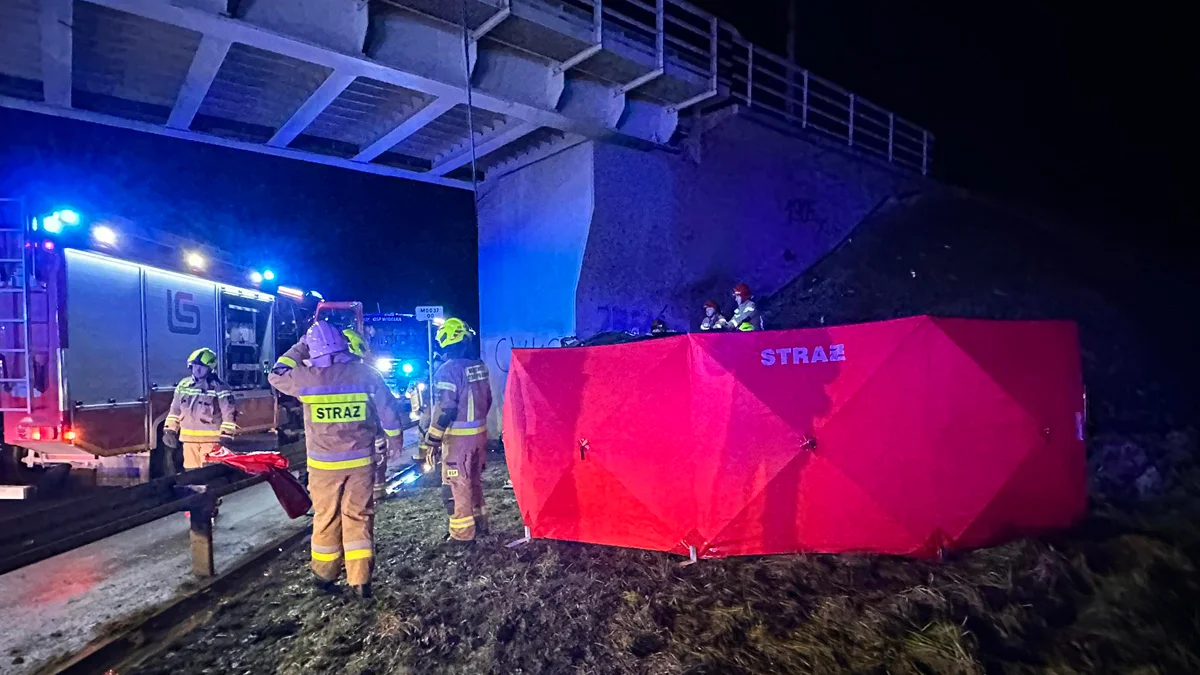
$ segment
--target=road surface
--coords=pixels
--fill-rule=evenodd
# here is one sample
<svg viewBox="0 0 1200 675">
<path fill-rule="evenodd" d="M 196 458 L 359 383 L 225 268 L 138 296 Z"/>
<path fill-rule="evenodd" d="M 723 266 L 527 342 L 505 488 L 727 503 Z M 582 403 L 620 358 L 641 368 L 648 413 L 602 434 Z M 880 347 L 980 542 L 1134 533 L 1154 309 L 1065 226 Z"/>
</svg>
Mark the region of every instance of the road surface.
<svg viewBox="0 0 1200 675">
<path fill-rule="evenodd" d="M 181 512 L 0 576 L 0 675 L 31 673 L 55 656 L 80 650 L 115 624 L 146 614 L 181 593 L 181 584 L 192 581 L 188 520 Z M 230 568 L 266 545 L 309 525 L 310 517 L 289 520 L 266 482 L 224 497 L 214 528 L 214 556 L 218 574 Z"/>
</svg>

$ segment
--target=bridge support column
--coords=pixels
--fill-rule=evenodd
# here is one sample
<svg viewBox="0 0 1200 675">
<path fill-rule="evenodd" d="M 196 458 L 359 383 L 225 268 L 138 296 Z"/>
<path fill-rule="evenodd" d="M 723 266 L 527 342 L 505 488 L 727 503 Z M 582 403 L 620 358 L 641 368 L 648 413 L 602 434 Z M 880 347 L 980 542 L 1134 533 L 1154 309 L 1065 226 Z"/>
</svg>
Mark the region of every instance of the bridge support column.
<svg viewBox="0 0 1200 675">
<path fill-rule="evenodd" d="M 502 402 L 512 348 L 558 345 L 561 338 L 575 334 L 576 290 L 594 208 L 593 143 L 588 141 L 492 182 L 481 184 L 478 201 L 479 247 L 480 324 L 482 355 L 491 372 L 495 404 L 489 426 L 494 436 L 499 430 Z"/>
</svg>

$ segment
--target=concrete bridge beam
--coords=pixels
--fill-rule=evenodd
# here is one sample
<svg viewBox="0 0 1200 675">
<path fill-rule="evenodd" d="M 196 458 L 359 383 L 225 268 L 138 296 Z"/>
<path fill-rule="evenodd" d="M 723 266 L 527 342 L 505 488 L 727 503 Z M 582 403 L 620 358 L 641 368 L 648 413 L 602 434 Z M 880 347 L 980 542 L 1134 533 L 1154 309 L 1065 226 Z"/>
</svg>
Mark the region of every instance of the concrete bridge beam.
<svg viewBox="0 0 1200 675">
<path fill-rule="evenodd" d="M 363 51 L 369 20 L 367 3 L 353 0 L 242 0 L 238 7 L 238 17 L 248 22 L 279 33 L 292 36 L 345 53 L 359 55 Z"/>
</svg>

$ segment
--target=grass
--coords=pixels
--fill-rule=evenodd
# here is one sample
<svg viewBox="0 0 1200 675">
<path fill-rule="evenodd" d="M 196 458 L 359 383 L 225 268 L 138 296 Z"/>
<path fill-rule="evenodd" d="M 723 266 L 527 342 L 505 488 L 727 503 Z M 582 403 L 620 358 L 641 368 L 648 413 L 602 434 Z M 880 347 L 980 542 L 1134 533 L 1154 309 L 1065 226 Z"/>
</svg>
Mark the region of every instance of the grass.
<svg viewBox="0 0 1200 675">
<path fill-rule="evenodd" d="M 1200 673 L 1200 591 L 1195 566 L 1200 547 L 1197 475 L 1179 476 L 1174 489 L 1155 502 L 1134 509 L 1098 494 L 1091 514 L 1076 530 L 1044 541 L 1023 540 L 958 556 L 941 563 L 868 555 L 798 555 L 704 561 L 684 569 L 676 556 L 546 540 L 511 549 L 502 545 L 521 536 L 521 526 L 512 493 L 498 489 L 505 472 L 499 464 L 488 471 L 488 494 L 496 513 L 495 532 L 465 552 L 441 544 L 445 524 L 436 489 L 381 505 L 378 521 L 377 597 L 368 605 L 312 592 L 304 555 L 278 560 L 243 600 L 221 607 L 212 621 L 191 633 L 156 663 L 144 664 L 139 673 L 480 673 L 688 674 L 801 673 L 979 674 L 988 673 Z"/>
</svg>

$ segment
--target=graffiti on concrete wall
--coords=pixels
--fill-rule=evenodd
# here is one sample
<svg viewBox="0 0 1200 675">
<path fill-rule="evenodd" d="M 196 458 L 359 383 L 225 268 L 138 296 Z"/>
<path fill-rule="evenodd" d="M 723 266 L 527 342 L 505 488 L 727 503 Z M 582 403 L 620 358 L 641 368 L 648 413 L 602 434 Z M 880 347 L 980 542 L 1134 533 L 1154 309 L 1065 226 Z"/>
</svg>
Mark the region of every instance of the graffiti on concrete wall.
<svg viewBox="0 0 1200 675">
<path fill-rule="evenodd" d="M 484 359 L 490 366 L 503 373 L 508 373 L 511 360 L 512 350 L 518 348 L 541 348 L 562 346 L 562 337 L 543 338 L 526 336 L 524 337 L 502 337 L 493 341 L 488 341 L 484 346 Z"/>
</svg>

